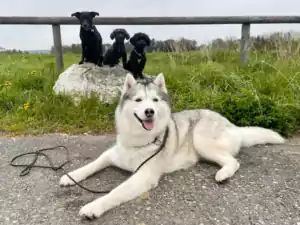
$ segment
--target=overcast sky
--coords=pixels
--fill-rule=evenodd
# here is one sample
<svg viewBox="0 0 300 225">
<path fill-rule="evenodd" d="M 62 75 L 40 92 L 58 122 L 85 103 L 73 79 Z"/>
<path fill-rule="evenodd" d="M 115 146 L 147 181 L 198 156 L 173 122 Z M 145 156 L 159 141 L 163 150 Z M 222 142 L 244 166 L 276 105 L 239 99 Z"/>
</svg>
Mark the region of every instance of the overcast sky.
<svg viewBox="0 0 300 225">
<path fill-rule="evenodd" d="M 238 16 L 261 15 L 300 15 L 300 0 L 146 0 L 74 0 L 2 0 L 0 6 L 0 16 L 70 16 L 72 12 L 88 10 L 98 11 L 101 16 L 198 16 Z M 154 26 L 150 25 L 138 26 L 122 26 L 131 34 L 138 32 L 146 32 L 152 38 L 159 39 L 176 38 L 184 37 L 197 40 L 198 43 L 204 43 L 218 37 L 240 36 L 240 25 L 190 25 Z M 0 46 L 7 48 L 14 48 L 26 50 L 43 49 L 49 49 L 53 43 L 51 26 L 38 26 L 0 25 Z M 268 24 L 264 25 L 252 25 L 251 30 L 251 35 L 263 34 L 275 31 L 300 31 L 300 24 Z M 62 40 L 64 45 L 75 43 L 80 43 L 79 36 L 79 25 L 70 25 L 68 26 L 62 26 Z M 111 43 L 109 36 L 112 30 L 120 26 L 108 26 L 98 25 L 97 27 L 101 34 L 105 42 Z"/>
</svg>

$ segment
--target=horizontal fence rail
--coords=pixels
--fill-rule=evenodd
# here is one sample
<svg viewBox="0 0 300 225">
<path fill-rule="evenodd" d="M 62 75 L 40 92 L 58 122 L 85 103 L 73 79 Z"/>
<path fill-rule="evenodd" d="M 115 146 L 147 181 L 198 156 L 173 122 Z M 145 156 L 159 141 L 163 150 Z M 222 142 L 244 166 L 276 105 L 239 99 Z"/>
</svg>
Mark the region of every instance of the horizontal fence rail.
<svg viewBox="0 0 300 225">
<path fill-rule="evenodd" d="M 230 24 L 242 24 L 246 23 L 251 24 L 256 24 L 295 23 L 300 23 L 300 16 L 236 16 L 222 17 L 217 16 L 213 17 L 98 17 L 94 18 L 94 23 L 97 25 L 197 25 Z M 19 25 L 17 24 L 28 25 L 50 25 L 54 24 L 65 25 L 78 25 L 79 21 L 75 18 L 70 16 L 71 17 L 0 17 L 0 24 L 11 24 Z"/>
<path fill-rule="evenodd" d="M 240 24 L 242 25 L 241 34 L 241 43 L 240 56 L 242 63 L 246 63 L 248 58 L 250 35 L 250 24 L 275 24 L 300 23 L 300 16 L 232 16 L 224 17 L 216 16 L 214 17 L 98 17 L 94 18 L 94 24 L 99 25 L 217 25 Z M 52 25 L 54 46 L 56 57 L 56 64 L 58 71 L 62 71 L 64 66 L 61 36 L 60 25 L 78 25 L 79 21 L 70 15 L 69 17 L 21 17 L 17 16 L 7 17 L 0 17 L 0 25 Z"/>
</svg>

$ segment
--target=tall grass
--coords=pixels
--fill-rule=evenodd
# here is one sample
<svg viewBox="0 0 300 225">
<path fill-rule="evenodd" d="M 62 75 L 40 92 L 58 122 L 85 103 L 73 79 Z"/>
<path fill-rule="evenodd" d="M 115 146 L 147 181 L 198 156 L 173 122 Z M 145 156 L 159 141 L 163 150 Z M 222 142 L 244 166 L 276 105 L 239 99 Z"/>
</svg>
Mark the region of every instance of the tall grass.
<svg viewBox="0 0 300 225">
<path fill-rule="evenodd" d="M 197 108 L 209 108 L 219 112 L 238 125 L 256 125 L 274 129 L 287 136 L 295 133 L 300 126 L 300 73 L 299 48 L 283 48 L 279 43 L 277 48 L 272 51 L 265 49 L 254 50 L 250 53 L 248 65 L 241 65 L 239 55 L 238 48 L 218 50 L 209 47 L 193 52 L 183 52 L 184 48 L 176 46 L 176 51 L 172 53 L 166 53 L 156 52 L 147 54 L 147 64 L 145 68 L 145 73 L 152 74 L 165 73 L 166 81 L 171 96 L 173 111 Z M 52 88 L 59 74 L 55 70 L 55 59 L 53 55 L 24 54 L 0 54 L 0 129 L 15 134 L 38 134 L 48 132 L 68 132 L 72 133 L 93 132 L 99 133 L 114 132 L 114 111 L 116 103 L 109 106 L 97 102 L 97 98 L 85 99 L 76 107 L 69 97 L 53 95 Z M 80 59 L 80 55 L 70 54 L 64 54 L 66 68 Z"/>
</svg>

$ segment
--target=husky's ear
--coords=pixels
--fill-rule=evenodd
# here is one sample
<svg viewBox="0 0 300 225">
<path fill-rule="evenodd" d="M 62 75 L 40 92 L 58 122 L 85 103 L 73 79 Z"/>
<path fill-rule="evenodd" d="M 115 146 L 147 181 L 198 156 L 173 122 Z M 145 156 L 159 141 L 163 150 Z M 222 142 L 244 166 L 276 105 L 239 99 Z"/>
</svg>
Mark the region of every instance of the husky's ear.
<svg viewBox="0 0 300 225">
<path fill-rule="evenodd" d="M 154 84 L 158 86 L 160 90 L 166 93 L 167 93 L 167 89 L 165 83 L 165 81 L 163 73 L 159 73 L 161 74 L 158 74 L 154 81 Z"/>
<path fill-rule="evenodd" d="M 127 73 L 123 87 L 122 94 L 124 94 L 130 89 L 137 83 L 134 77 L 129 73 Z"/>
</svg>

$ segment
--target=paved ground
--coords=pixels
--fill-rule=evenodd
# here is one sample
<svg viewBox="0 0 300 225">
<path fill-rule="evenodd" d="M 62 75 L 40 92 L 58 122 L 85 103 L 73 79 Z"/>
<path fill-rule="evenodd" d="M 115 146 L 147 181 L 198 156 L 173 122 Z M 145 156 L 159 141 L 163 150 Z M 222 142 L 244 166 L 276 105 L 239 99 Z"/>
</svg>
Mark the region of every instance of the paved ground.
<svg viewBox="0 0 300 225">
<path fill-rule="evenodd" d="M 158 188 L 150 192 L 148 199 L 138 199 L 122 205 L 106 213 L 96 221 L 88 221 L 80 219 L 77 215 L 79 208 L 100 195 L 88 193 L 78 187 L 62 188 L 58 186 L 59 177 L 63 175 L 61 171 L 56 172 L 40 169 L 33 169 L 31 173 L 24 177 L 19 177 L 20 168 L 10 167 L 8 163 L 15 155 L 35 149 L 59 144 L 63 144 L 72 150 L 72 164 L 66 166 L 67 171 L 73 169 L 90 161 L 96 157 L 107 147 L 113 143 L 114 137 L 48 135 L 43 137 L 25 138 L 0 138 L 0 224 L 9 225 L 77 225 L 94 224 L 117 225 L 136 225 L 140 224 L 151 225 L 211 225 L 215 224 L 258 225 L 262 224 L 271 225 L 300 225 L 300 146 L 291 146 L 295 141 L 286 146 L 277 146 L 257 147 L 243 150 L 239 158 L 241 167 L 237 174 L 227 183 L 220 185 L 216 184 L 213 178 L 218 167 L 206 164 L 200 164 L 186 171 L 177 172 L 163 177 Z M 111 189 L 127 177 L 129 173 L 110 168 L 82 183 L 93 189 Z M 60 153 L 51 155 L 56 162 L 64 160 L 64 154 Z"/>
</svg>

